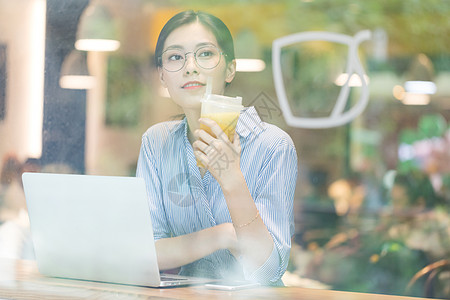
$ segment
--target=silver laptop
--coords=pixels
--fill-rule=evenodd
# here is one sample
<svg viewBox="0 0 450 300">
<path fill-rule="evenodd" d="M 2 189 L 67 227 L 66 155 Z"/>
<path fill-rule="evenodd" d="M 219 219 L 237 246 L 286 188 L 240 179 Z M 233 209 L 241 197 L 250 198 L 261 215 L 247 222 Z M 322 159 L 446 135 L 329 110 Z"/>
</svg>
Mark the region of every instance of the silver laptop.
<svg viewBox="0 0 450 300">
<path fill-rule="evenodd" d="M 207 279 L 160 274 L 158 267 L 148 202 L 143 178 L 82 175 L 31 173 L 23 173 L 24 188 L 30 221 L 32 238 L 39 272 L 47 276 L 156 287 L 163 287 L 206 283 Z"/>
</svg>

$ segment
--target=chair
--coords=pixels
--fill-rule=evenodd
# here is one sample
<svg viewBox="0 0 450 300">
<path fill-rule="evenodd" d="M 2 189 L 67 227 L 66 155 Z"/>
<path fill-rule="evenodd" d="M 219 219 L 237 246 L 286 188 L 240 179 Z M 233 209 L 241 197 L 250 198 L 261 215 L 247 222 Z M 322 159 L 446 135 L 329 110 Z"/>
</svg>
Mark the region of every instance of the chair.
<svg viewBox="0 0 450 300">
<path fill-rule="evenodd" d="M 433 283 L 436 278 L 438 278 L 437 275 L 444 272 L 448 273 L 449 278 L 450 276 L 450 260 L 446 259 L 441 260 L 437 261 L 426 266 L 416 273 L 409 282 L 407 286 L 406 291 L 408 293 L 419 278 L 428 275 L 428 276 L 425 282 L 424 289 L 424 297 L 434 297 Z M 444 288 L 449 290 L 440 291 L 449 296 L 450 292 L 450 288 L 444 284 Z"/>
</svg>

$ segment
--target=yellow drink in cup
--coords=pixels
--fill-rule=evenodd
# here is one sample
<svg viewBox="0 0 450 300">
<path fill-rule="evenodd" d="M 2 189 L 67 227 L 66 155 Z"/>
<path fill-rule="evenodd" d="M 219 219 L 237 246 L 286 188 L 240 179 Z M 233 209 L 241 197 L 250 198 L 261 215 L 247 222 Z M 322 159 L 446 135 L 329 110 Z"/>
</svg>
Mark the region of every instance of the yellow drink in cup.
<svg viewBox="0 0 450 300">
<path fill-rule="evenodd" d="M 207 118 L 215 121 L 221 128 L 227 136 L 232 143 L 235 132 L 236 125 L 239 118 L 240 112 L 243 108 L 242 103 L 242 97 L 230 97 L 219 95 L 209 94 L 205 96 L 202 102 L 201 114 L 201 118 Z M 204 130 L 214 137 L 215 135 L 211 130 L 209 126 L 201 124 L 200 128 Z M 196 164 L 200 167 L 205 167 L 198 160 Z"/>
<path fill-rule="evenodd" d="M 239 117 L 239 112 L 230 112 L 228 113 L 224 113 L 206 114 L 200 116 L 203 118 L 207 118 L 215 121 L 221 128 L 227 136 L 232 143 L 236 125 Z M 210 128 L 211 127 L 201 124 L 200 128 L 204 130 L 214 137 L 215 137 L 215 135 Z"/>
</svg>

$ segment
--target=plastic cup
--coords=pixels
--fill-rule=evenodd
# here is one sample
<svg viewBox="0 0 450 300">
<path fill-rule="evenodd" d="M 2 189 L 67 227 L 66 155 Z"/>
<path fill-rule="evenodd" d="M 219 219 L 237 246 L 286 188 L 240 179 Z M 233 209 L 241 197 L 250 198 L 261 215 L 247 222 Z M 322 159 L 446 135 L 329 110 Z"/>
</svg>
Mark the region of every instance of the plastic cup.
<svg viewBox="0 0 450 300">
<path fill-rule="evenodd" d="M 204 97 L 202 102 L 201 113 L 201 118 L 207 118 L 215 121 L 221 128 L 228 137 L 231 142 L 234 135 L 235 129 L 240 113 L 243 108 L 242 103 L 242 97 L 230 97 L 219 95 L 211 94 Z M 201 129 L 205 130 L 210 134 L 215 137 L 215 135 L 208 126 L 202 124 Z"/>
<path fill-rule="evenodd" d="M 202 101 L 201 112 L 201 118 L 207 118 L 215 121 L 220 127 L 227 136 L 232 143 L 234 137 L 236 125 L 238 121 L 241 110 L 245 107 L 242 106 L 242 97 L 229 97 L 221 95 L 207 94 Z M 200 128 L 204 130 L 214 137 L 218 137 L 211 131 L 210 127 L 202 124 L 201 123 Z M 202 165 L 199 161 L 197 164 L 202 167 Z"/>
</svg>

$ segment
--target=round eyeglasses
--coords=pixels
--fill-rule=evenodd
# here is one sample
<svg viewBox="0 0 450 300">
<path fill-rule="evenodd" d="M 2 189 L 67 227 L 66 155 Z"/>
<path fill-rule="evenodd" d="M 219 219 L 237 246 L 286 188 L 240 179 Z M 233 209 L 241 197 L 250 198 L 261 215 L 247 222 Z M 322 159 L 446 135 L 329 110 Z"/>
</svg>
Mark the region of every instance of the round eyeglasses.
<svg viewBox="0 0 450 300">
<path fill-rule="evenodd" d="M 221 57 L 224 53 L 214 46 L 204 46 L 199 48 L 194 52 L 186 52 L 186 53 L 179 49 L 168 49 L 163 52 L 160 58 L 161 60 L 162 67 L 166 70 L 170 72 L 175 72 L 180 70 L 184 67 L 189 53 L 193 53 L 196 62 L 198 66 L 204 69 L 213 69 L 220 63 Z"/>
</svg>

